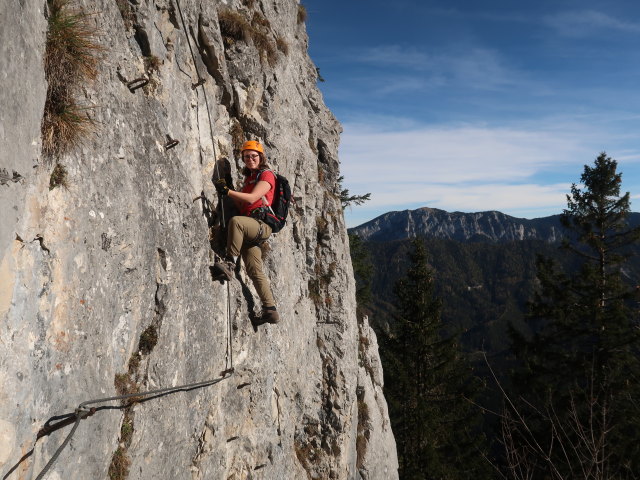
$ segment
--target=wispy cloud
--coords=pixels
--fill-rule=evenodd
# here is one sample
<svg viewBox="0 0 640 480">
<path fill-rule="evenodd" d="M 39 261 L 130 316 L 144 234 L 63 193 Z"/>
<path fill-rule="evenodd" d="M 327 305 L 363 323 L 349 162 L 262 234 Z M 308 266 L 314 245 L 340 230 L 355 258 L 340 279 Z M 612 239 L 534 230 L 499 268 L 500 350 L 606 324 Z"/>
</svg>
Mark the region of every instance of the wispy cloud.
<svg viewBox="0 0 640 480">
<path fill-rule="evenodd" d="M 511 67 L 497 51 L 486 48 L 463 46 L 451 47 L 445 51 L 440 50 L 436 53 L 409 47 L 405 48 L 398 45 L 385 45 L 372 48 L 353 54 L 353 58 L 374 68 L 385 69 L 395 69 L 395 75 L 400 68 L 403 72 L 414 72 L 420 74 L 419 78 L 426 84 L 433 86 L 442 86 L 454 84 L 474 89 L 494 89 L 503 87 L 507 85 L 521 85 L 524 79 L 522 73 Z"/>
<path fill-rule="evenodd" d="M 368 124 L 345 124 L 340 153 L 345 184 L 353 194 L 372 193 L 371 201 L 367 205 L 368 211 L 377 214 L 413 205 L 427 206 L 449 210 L 473 211 L 498 210 L 518 216 L 528 216 L 526 212 L 559 213 L 566 203 L 565 197 L 571 183 L 578 180 L 583 166 L 596 156 L 602 148 L 602 144 L 611 143 L 615 136 L 586 125 L 550 121 L 537 128 L 511 128 L 474 125 L 443 127 L 421 126 L 398 131 L 389 124 L 384 127 Z M 542 183 L 538 179 L 549 173 L 567 179 L 552 183 L 547 180 Z M 623 152 L 628 162 L 638 158 L 639 150 L 628 149 Z"/>
<path fill-rule="evenodd" d="M 440 127 L 424 127 L 398 131 L 389 126 L 385 129 L 371 125 L 355 124 L 345 124 L 341 150 L 341 157 L 344 163 L 342 170 L 347 175 L 356 175 L 364 169 L 382 177 L 387 182 L 396 180 L 435 183 L 452 183 L 480 181 L 521 181 L 537 173 L 541 169 L 572 161 L 576 154 L 583 155 L 590 151 L 580 146 L 575 134 L 566 128 L 550 130 L 529 130 L 509 128 L 474 126 Z"/>
<path fill-rule="evenodd" d="M 585 10 L 581 11 L 571 11 L 563 12 L 545 17 L 543 22 L 550 27 L 559 35 L 573 37 L 586 37 L 601 33 L 604 30 L 612 31 L 611 30 L 628 33 L 640 33 L 640 23 L 623 20 L 595 10 Z"/>
</svg>

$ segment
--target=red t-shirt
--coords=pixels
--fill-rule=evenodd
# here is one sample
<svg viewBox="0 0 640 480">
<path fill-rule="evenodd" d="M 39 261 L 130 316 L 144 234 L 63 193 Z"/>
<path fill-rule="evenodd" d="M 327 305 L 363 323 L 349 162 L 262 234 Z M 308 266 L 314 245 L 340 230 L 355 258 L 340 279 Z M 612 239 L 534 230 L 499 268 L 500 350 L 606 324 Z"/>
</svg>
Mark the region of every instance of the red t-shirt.
<svg viewBox="0 0 640 480">
<path fill-rule="evenodd" d="M 259 171 L 253 172 L 248 176 L 245 179 L 241 192 L 246 193 L 251 193 L 256 185 L 257 181 L 267 181 L 271 186 L 270 190 L 264 195 L 267 203 L 264 205 L 261 198 L 252 204 L 244 203 L 241 208 L 241 215 L 249 216 L 254 209 L 264 206 L 270 206 L 272 205 L 275 189 L 276 179 L 274 173 L 269 170 L 263 170 L 258 179 Z"/>
</svg>

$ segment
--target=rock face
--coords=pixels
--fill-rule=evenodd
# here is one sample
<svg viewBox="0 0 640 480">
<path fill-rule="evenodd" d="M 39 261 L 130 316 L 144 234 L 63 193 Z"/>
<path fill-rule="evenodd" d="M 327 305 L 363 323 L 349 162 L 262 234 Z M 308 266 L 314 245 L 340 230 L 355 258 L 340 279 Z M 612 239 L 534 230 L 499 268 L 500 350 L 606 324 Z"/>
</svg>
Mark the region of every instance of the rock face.
<svg viewBox="0 0 640 480">
<path fill-rule="evenodd" d="M 512 217 L 496 211 L 469 213 L 455 212 L 451 213 L 442 210 L 425 207 L 415 210 L 389 212 L 350 230 L 360 236 L 363 240 L 378 241 L 388 241 L 404 239 L 419 235 L 430 237 L 451 239 L 461 241 L 503 242 L 530 239 L 537 239 L 552 243 L 560 241 L 564 232 L 558 215 L 530 220 Z"/>
<path fill-rule="evenodd" d="M 34 479 L 70 431 L 71 425 L 50 432 L 42 427 L 55 416 L 70 414 L 83 401 L 220 378 L 222 370 L 235 369 L 215 384 L 123 405 L 119 400 L 97 404 L 95 414 L 79 422 L 75 435 L 46 476 L 51 479 L 301 479 L 397 479 L 395 444 L 389 424 L 375 337 L 365 320 L 358 322 L 355 312 L 355 290 L 337 182 L 340 125 L 327 109 L 316 86 L 316 70 L 306 53 L 307 39 L 300 5 L 294 0 L 197 1 L 193 0 L 103 0 L 71 3 L 90 15 L 101 47 L 97 79 L 82 86 L 82 99 L 95 123 L 95 132 L 73 151 L 53 159 L 42 156 L 41 127 L 47 87 L 43 69 L 47 23 L 46 2 L 23 0 L 0 5 L 0 140 L 0 413 L 0 474 L 9 479 Z M 286 228 L 270 240 L 265 265 L 281 313 L 281 323 L 252 329 L 248 313 L 260 307 L 253 287 L 241 267 L 238 280 L 225 285 L 212 281 L 209 268 L 213 261 L 211 215 L 200 195 L 218 203 L 211 181 L 227 159 L 235 182 L 240 179 L 237 145 L 248 138 L 263 141 L 272 166 L 290 180 L 296 201 Z M 56 162 L 67 170 L 66 186 L 49 187 Z M 130 82 L 143 76 L 150 81 L 143 89 L 128 88 Z M 187 32 L 196 61 L 191 56 Z"/>
</svg>

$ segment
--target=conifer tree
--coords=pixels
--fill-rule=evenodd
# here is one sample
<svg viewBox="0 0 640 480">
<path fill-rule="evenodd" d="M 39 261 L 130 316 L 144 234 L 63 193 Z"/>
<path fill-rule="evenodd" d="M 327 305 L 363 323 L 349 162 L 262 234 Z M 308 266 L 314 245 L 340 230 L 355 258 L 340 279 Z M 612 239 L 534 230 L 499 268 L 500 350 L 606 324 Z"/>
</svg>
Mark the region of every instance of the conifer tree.
<svg viewBox="0 0 640 480">
<path fill-rule="evenodd" d="M 531 467 L 530 478 L 567 478 L 586 470 L 597 472 L 598 476 L 583 478 L 637 478 L 640 474 L 640 420 L 639 411 L 640 351 L 639 320 L 634 286 L 624 281 L 623 274 L 630 246 L 640 238 L 640 229 L 628 229 L 626 218 L 630 211 L 629 194 L 620 195 L 621 173 L 617 173 L 617 162 L 602 152 L 592 166 L 585 166 L 581 179 L 582 188 L 573 184 L 561 220 L 574 236 L 563 244 L 567 252 L 573 254 L 579 267 L 573 275 L 562 272 L 549 259 L 537 259 L 539 288 L 532 303 L 530 321 L 532 331 L 529 337 L 512 331 L 514 353 L 520 364 L 513 376 L 515 389 L 521 401 L 515 403 L 510 415 L 521 415 L 512 447 L 523 456 L 535 455 L 530 445 L 537 446 L 540 461 Z"/>
<path fill-rule="evenodd" d="M 371 287 L 373 272 L 373 265 L 371 261 L 370 255 L 362 240 L 357 234 L 348 234 L 350 249 L 350 253 L 353 271 L 356 283 L 356 297 L 358 312 L 359 316 L 364 314 L 371 299 Z"/>
<path fill-rule="evenodd" d="M 423 240 L 415 239 L 412 244 L 413 250 L 410 254 L 410 266 L 405 278 L 398 281 L 395 287 L 397 314 L 392 332 L 383 339 L 382 351 L 385 370 L 385 395 L 389 403 L 390 415 L 398 450 L 401 479 L 476 479 L 487 478 L 487 467 L 481 453 L 481 438 L 477 433 L 479 417 L 468 400 L 476 393 L 478 382 L 472 375 L 470 368 L 463 358 L 455 337 L 443 338 L 440 316 L 441 302 L 434 297 L 434 280 L 428 265 Z"/>
</svg>

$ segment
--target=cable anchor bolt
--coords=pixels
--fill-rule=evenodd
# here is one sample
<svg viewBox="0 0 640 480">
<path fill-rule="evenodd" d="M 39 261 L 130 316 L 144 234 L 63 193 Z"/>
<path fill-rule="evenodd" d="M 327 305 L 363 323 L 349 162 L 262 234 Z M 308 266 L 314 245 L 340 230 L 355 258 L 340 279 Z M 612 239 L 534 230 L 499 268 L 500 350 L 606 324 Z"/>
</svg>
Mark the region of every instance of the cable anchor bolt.
<svg viewBox="0 0 640 480">
<path fill-rule="evenodd" d="M 195 90 L 198 86 L 202 86 L 206 81 L 206 79 L 204 78 L 199 78 L 197 83 L 193 84 L 192 85 L 192 89 Z"/>
</svg>

